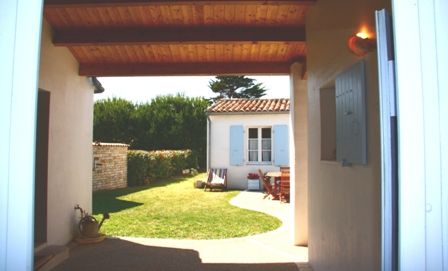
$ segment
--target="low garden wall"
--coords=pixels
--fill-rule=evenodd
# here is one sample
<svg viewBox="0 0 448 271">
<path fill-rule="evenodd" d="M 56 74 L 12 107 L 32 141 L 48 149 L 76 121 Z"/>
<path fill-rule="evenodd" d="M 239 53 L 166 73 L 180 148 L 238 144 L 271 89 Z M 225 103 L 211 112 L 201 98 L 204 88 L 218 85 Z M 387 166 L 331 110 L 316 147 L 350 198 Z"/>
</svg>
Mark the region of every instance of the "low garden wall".
<svg viewBox="0 0 448 271">
<path fill-rule="evenodd" d="M 127 154 L 129 145 L 116 143 L 105 143 L 95 142 L 93 145 L 93 172 L 92 176 L 93 182 L 93 191 L 104 190 L 108 190 L 127 187 Z"/>
</svg>

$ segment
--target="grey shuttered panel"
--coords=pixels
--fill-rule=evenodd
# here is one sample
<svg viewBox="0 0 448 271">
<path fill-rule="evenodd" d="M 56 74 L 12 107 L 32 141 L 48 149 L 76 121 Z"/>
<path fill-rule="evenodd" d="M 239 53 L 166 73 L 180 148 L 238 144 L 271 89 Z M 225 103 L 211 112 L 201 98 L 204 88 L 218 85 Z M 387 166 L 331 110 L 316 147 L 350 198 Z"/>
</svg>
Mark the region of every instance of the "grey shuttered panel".
<svg viewBox="0 0 448 271">
<path fill-rule="evenodd" d="M 337 160 L 342 162 L 343 165 L 356 164 L 367 164 L 367 149 L 366 126 L 365 75 L 365 65 L 363 61 L 360 61 L 339 75 L 336 79 L 336 121 L 337 153 Z"/>
</svg>

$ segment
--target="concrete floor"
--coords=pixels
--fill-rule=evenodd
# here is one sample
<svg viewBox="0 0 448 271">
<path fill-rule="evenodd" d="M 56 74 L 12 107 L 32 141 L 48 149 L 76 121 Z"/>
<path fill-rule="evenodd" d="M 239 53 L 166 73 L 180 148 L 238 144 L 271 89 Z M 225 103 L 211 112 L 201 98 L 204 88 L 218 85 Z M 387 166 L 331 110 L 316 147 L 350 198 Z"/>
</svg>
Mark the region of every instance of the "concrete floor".
<svg viewBox="0 0 448 271">
<path fill-rule="evenodd" d="M 244 191 L 231 200 L 231 204 L 244 208 L 262 212 L 275 216 L 282 220 L 283 224 L 279 229 L 266 233 L 247 237 L 215 240 L 183 240 L 123 237 L 117 238 L 109 238 L 100 244 L 77 246 L 73 247 L 70 252 L 70 258 L 58 266 L 53 270 L 112 270 L 127 270 L 144 271 L 156 270 L 160 271 L 179 270 L 193 271 L 238 270 L 246 271 L 256 270 L 265 271 L 273 270 L 284 271 L 311 270 L 307 268 L 308 254 L 308 248 L 290 245 L 290 229 L 288 221 L 289 204 L 262 198 L 263 194 L 259 192 L 250 192 Z"/>
</svg>

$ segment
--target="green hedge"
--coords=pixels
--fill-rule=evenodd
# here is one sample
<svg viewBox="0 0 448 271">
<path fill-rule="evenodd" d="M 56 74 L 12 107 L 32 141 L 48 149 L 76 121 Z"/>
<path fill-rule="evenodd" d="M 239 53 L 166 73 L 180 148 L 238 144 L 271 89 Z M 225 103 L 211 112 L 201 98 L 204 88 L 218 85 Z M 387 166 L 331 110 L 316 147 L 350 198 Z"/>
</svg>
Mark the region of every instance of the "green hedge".
<svg viewBox="0 0 448 271">
<path fill-rule="evenodd" d="M 148 174 L 150 157 L 149 152 L 140 150 L 128 150 L 128 161 L 127 178 L 128 186 L 136 186 L 143 185 L 149 183 Z"/>
<path fill-rule="evenodd" d="M 197 168 L 198 166 L 197 156 L 190 150 L 166 150 L 154 151 L 132 150 L 128 150 L 128 186 L 137 186 L 146 184 L 151 180 L 158 178 L 167 178 L 173 176 L 180 175 L 183 169 Z"/>
<path fill-rule="evenodd" d="M 146 103 L 135 104 L 120 98 L 115 98 L 96 101 L 94 105 L 94 114 L 93 141 L 123 143 L 130 144 L 130 149 L 135 150 L 160 150 L 169 149 L 174 150 L 191 149 L 198 158 L 199 164 L 204 170 L 206 166 L 206 134 L 207 121 L 206 110 L 210 104 L 208 99 L 197 97 L 198 98 L 186 97 L 182 94 L 177 95 L 159 96 Z"/>
</svg>

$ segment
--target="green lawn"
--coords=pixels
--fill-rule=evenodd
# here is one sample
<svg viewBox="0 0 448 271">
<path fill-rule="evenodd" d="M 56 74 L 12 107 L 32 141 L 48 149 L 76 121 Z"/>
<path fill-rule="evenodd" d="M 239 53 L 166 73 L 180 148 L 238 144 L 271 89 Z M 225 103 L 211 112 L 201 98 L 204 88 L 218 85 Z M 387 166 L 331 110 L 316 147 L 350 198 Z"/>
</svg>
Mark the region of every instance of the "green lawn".
<svg viewBox="0 0 448 271">
<path fill-rule="evenodd" d="M 272 230 L 281 226 L 281 221 L 274 217 L 261 213 L 238 208 L 229 204 L 229 200 L 240 192 L 238 191 L 214 192 L 205 192 L 201 189 L 193 189 L 193 182 L 198 179 L 205 179 L 205 174 L 190 178 L 179 178 L 156 182 L 146 187 L 120 189 L 112 191 L 101 191 L 93 194 L 93 204 L 94 214 L 98 220 L 103 212 L 109 212 L 111 219 L 105 221 L 101 230 L 105 234 L 116 236 L 126 236 L 185 239 L 216 239 L 247 236 Z"/>
</svg>

